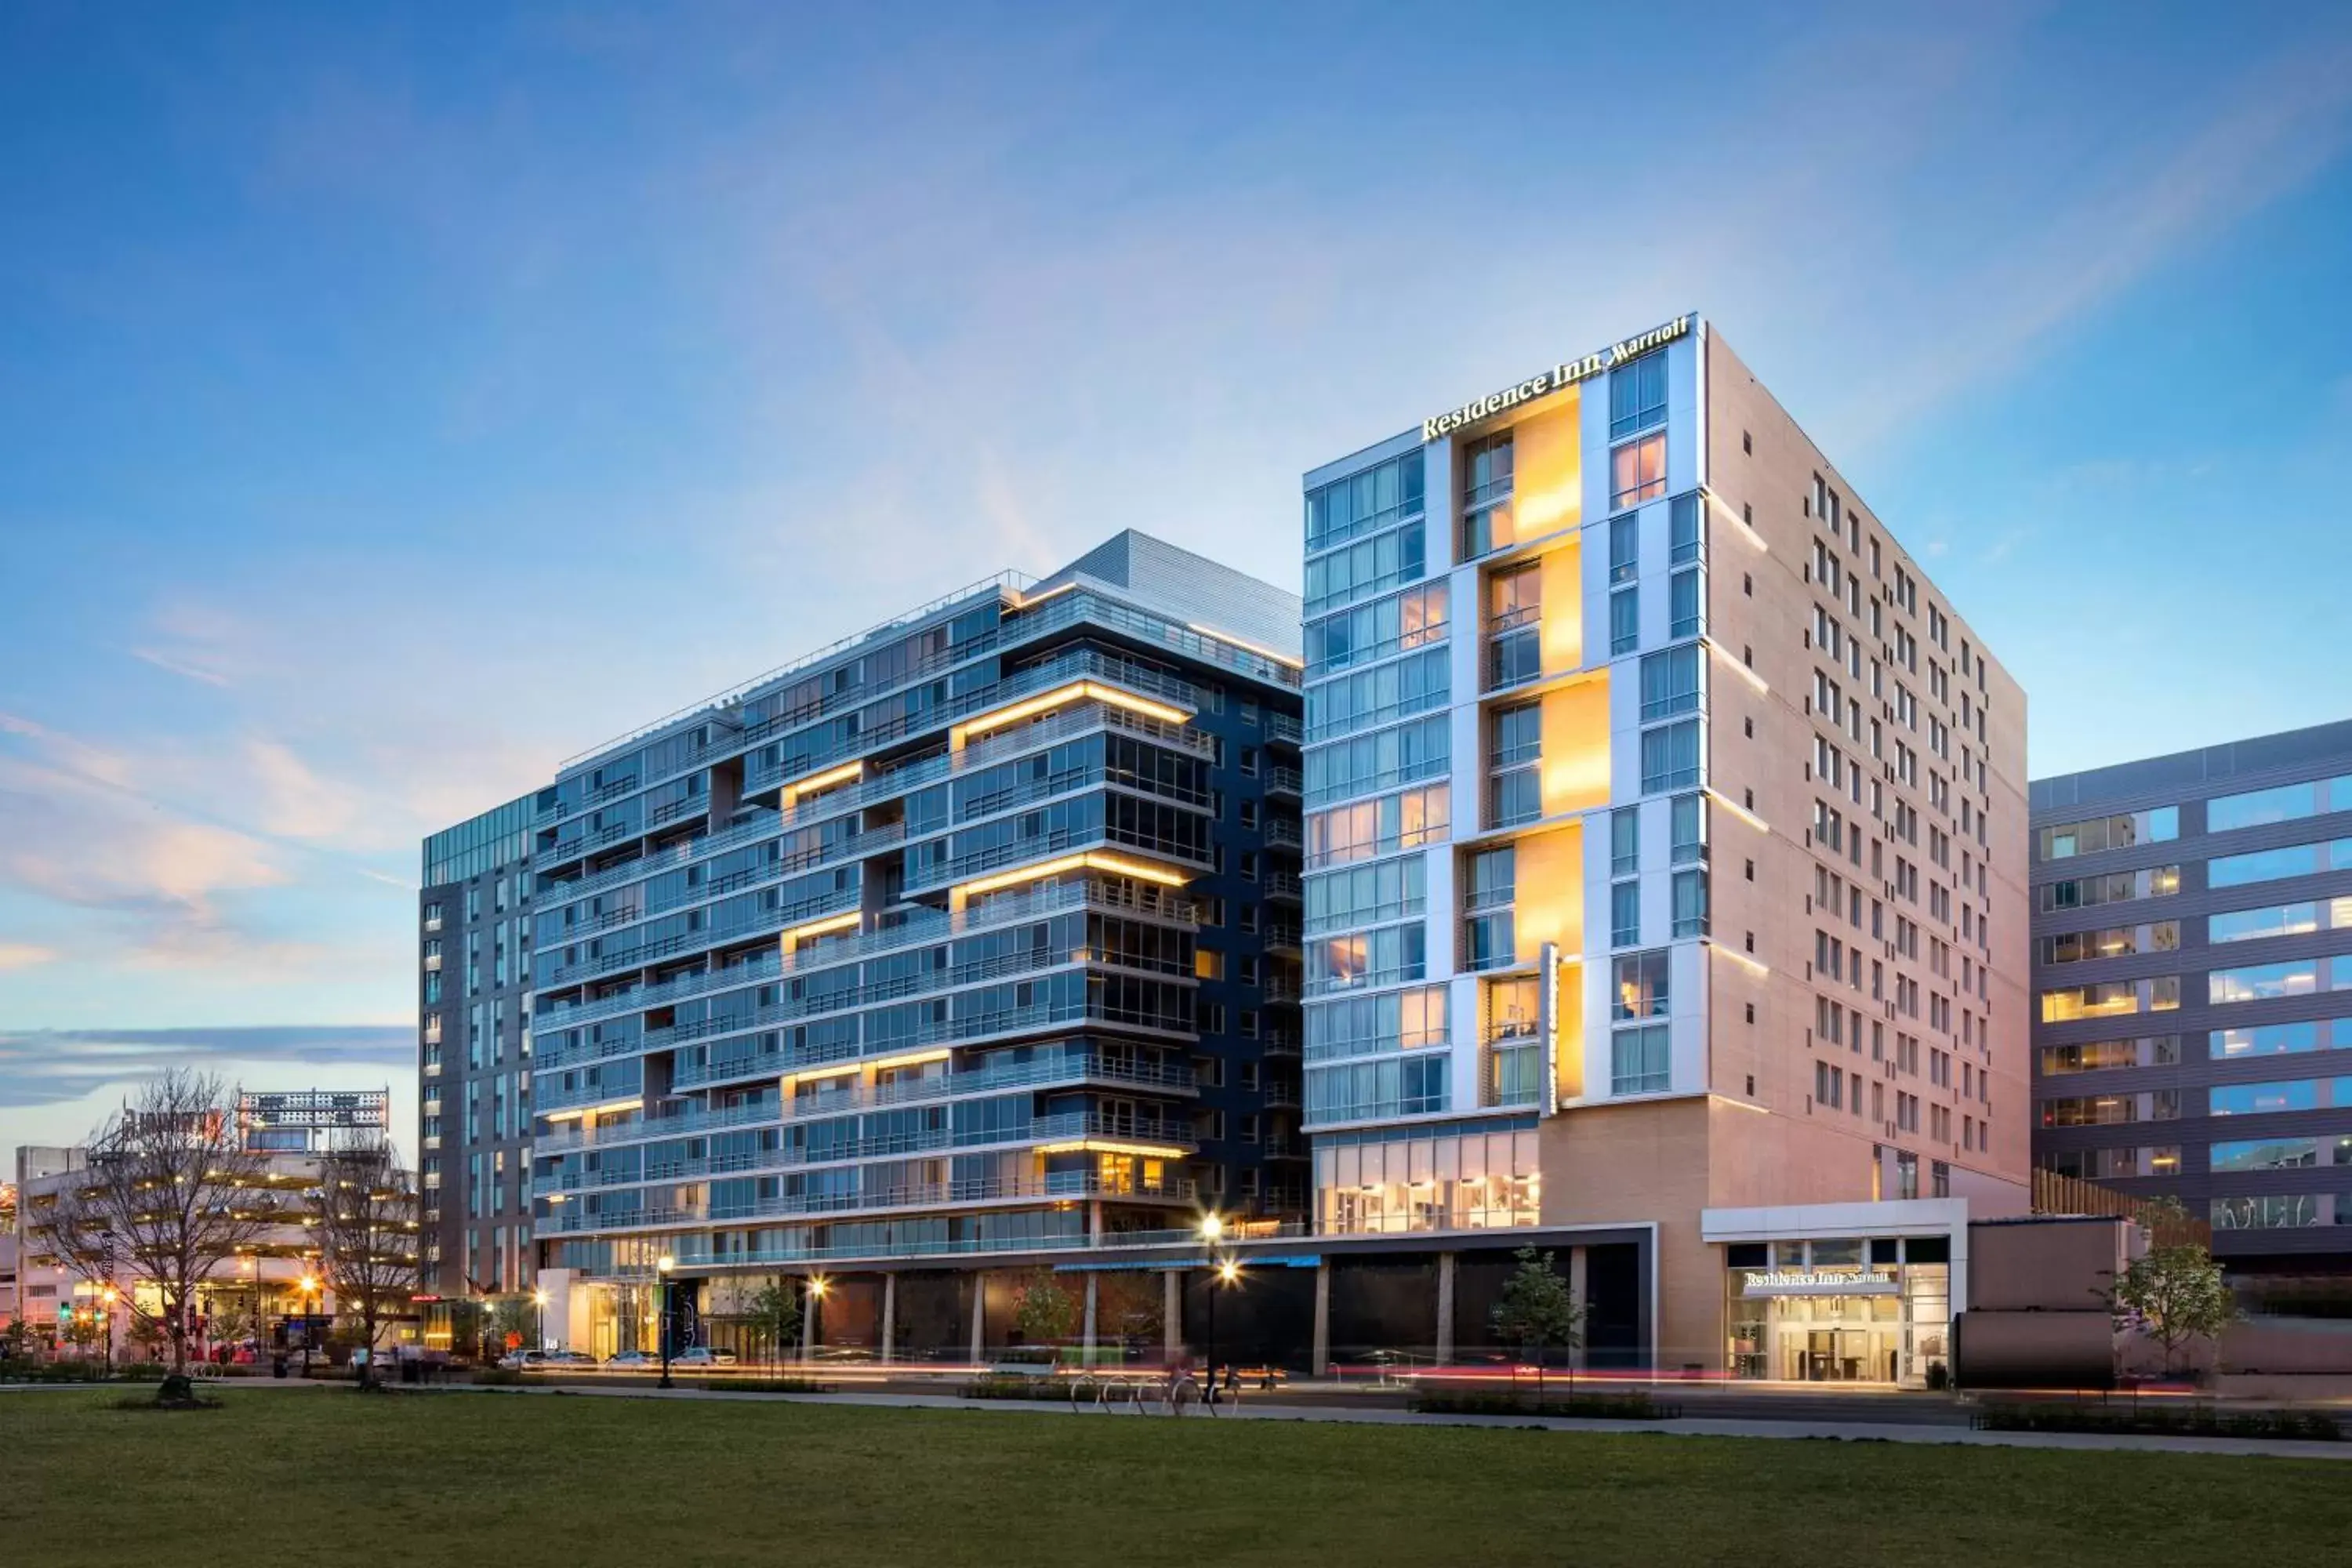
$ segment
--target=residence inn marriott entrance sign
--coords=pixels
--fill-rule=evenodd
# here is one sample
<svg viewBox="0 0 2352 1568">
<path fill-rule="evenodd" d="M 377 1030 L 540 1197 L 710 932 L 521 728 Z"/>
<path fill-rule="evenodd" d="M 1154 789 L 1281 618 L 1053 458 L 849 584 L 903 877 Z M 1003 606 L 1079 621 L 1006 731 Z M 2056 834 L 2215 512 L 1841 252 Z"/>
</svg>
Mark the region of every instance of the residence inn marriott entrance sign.
<svg viewBox="0 0 2352 1568">
<path fill-rule="evenodd" d="M 1949 1242 L 1942 1237 L 1782 1240 L 1727 1246 L 1727 1318 L 1729 1324 L 1728 1368 L 1736 1377 L 1791 1382 L 1858 1382 L 1922 1385 L 1948 1356 L 1950 1290 Z"/>
</svg>

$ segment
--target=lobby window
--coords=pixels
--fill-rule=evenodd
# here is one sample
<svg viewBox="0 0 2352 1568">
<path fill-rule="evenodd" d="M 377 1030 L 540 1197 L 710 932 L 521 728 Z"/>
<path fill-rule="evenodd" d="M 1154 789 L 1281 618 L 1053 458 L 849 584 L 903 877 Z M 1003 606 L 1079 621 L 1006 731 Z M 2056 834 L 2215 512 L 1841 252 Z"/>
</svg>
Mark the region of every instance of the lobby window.
<svg viewBox="0 0 2352 1568">
<path fill-rule="evenodd" d="M 1671 1087 L 1670 1030 L 1664 1023 L 1615 1029 L 1612 1035 L 1612 1093 L 1621 1095 L 1664 1092 Z"/>
<path fill-rule="evenodd" d="M 1694 788 L 1701 784 L 1701 730 L 1697 721 L 1692 720 L 1641 732 L 1641 790 L 1648 794 Z"/>
<path fill-rule="evenodd" d="M 2318 1194 L 2299 1194 L 2239 1196 L 2210 1199 L 2210 1226 L 2217 1230 L 2301 1228 L 2321 1225 Z M 2338 1198 L 2339 1211 L 2345 1200 Z"/>
<path fill-rule="evenodd" d="M 1611 437 L 1613 441 L 1665 421 L 1667 404 L 1666 354 L 1660 349 L 1617 367 L 1611 374 Z"/>
<path fill-rule="evenodd" d="M 1464 560 L 1481 555 L 1513 541 L 1511 511 L 1514 448 L 1511 432 L 1505 432 L 1468 446 L 1463 453 Z"/>
<path fill-rule="evenodd" d="M 1612 510 L 1628 509 L 1664 495 L 1666 488 L 1664 432 L 1655 433 L 1612 448 Z"/>
</svg>

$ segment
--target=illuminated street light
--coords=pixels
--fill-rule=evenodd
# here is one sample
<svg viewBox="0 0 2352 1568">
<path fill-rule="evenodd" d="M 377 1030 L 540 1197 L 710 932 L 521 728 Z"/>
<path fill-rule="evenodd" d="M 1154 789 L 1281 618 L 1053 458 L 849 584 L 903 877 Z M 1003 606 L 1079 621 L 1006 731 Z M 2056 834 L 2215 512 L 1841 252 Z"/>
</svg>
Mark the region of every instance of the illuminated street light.
<svg viewBox="0 0 2352 1568">
<path fill-rule="evenodd" d="M 659 1321 L 658 1328 L 660 1363 L 659 1387 L 666 1389 L 673 1387 L 670 1367 L 671 1352 L 671 1305 L 670 1299 L 671 1279 L 676 1264 L 675 1257 L 666 1254 L 659 1257 L 656 1266 L 659 1280 Z"/>
</svg>

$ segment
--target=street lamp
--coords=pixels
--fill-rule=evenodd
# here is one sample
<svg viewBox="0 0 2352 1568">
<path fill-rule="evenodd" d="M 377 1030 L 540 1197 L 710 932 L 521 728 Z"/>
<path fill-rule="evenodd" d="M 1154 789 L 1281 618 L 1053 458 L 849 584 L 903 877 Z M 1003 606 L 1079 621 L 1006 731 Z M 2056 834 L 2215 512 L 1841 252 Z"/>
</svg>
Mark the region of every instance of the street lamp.
<svg viewBox="0 0 2352 1568">
<path fill-rule="evenodd" d="M 658 1332 L 661 1372 L 658 1386 L 666 1390 L 673 1386 L 670 1369 L 671 1336 L 670 1286 L 675 1264 L 674 1257 L 665 1254 L 658 1258 L 656 1266 L 659 1278 L 659 1315 Z"/>
<path fill-rule="evenodd" d="M 1229 1255 L 1213 1259 L 1214 1272 L 1209 1286 L 1209 1342 L 1207 1401 L 1213 1405 L 1218 1397 L 1216 1309 L 1220 1289 L 1231 1289 L 1239 1281 L 1240 1265 Z M 1204 1246 L 1213 1251 L 1224 1235 L 1225 1224 L 1221 1215 L 1212 1212 L 1202 1217 L 1199 1228 Z"/>
<path fill-rule="evenodd" d="M 818 1309 L 829 1291 L 829 1280 L 822 1275 L 810 1275 L 806 1281 L 808 1300 L 803 1329 L 803 1362 L 807 1362 L 809 1349 L 817 1342 L 819 1331 Z"/>
<path fill-rule="evenodd" d="M 298 1296 L 304 1318 L 303 1330 L 303 1352 L 302 1375 L 308 1377 L 310 1367 L 316 1299 L 322 1289 L 318 1277 L 307 1271 L 298 1280 Z"/>
<path fill-rule="evenodd" d="M 110 1283 L 102 1288 L 100 1294 L 104 1305 L 106 1342 L 105 1356 L 107 1375 L 110 1380 L 114 1338 L 114 1309 L 117 1299 L 117 1289 Z"/>
<path fill-rule="evenodd" d="M 544 1289 L 538 1289 L 533 1290 L 533 1300 L 536 1310 L 536 1320 L 535 1330 L 540 1350 L 547 1350 L 544 1330 L 544 1311 L 548 1302 L 548 1295 Z"/>
</svg>

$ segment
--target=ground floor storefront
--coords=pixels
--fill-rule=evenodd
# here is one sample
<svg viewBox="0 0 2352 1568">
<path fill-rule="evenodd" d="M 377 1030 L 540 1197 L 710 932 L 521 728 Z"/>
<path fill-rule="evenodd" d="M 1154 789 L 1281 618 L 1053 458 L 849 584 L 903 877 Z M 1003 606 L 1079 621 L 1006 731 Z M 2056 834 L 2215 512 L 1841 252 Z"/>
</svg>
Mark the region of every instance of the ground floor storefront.
<svg viewBox="0 0 2352 1568">
<path fill-rule="evenodd" d="M 1805 1383 L 1863 1383 L 1913 1387 L 1939 1385 L 1948 1378 L 1953 1302 L 1964 1299 L 1969 1205 L 1961 1200 L 1913 1200 L 1706 1212 L 1701 1230 L 1706 1244 L 1722 1255 L 1723 1372 L 1737 1379 Z"/>
</svg>

